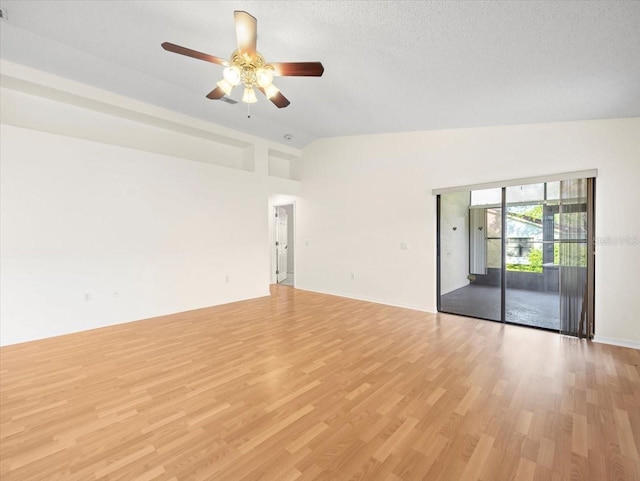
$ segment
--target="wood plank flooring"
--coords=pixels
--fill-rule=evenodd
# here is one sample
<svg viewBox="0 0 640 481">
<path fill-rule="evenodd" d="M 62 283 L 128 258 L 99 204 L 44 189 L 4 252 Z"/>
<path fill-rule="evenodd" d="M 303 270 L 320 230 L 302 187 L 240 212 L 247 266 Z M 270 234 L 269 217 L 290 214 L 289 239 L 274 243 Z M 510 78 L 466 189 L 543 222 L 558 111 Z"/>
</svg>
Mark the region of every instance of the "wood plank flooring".
<svg viewBox="0 0 640 481">
<path fill-rule="evenodd" d="M 585 342 L 542 331 L 446 315 L 435 315 L 275 286 L 268 297 L 17 345 L 0 349 L 0 476 L 1 480 L 256 481 L 366 480 L 370 481 L 457 480 L 508 481 L 636 481 L 640 479 L 640 351 Z"/>
</svg>

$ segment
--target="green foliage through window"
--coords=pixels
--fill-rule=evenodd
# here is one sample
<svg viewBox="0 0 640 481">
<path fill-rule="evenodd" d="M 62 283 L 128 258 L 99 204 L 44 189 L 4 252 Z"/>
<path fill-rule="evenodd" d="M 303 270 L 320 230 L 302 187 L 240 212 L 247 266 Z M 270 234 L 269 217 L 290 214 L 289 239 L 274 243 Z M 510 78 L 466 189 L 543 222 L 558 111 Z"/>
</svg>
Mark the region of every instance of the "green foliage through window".
<svg viewBox="0 0 640 481">
<path fill-rule="evenodd" d="M 543 212 L 543 206 L 539 204 L 534 206 L 530 209 L 526 211 L 523 215 L 532 219 L 541 220 L 542 220 Z"/>
<path fill-rule="evenodd" d="M 542 263 L 543 259 L 542 249 L 538 248 L 531 248 L 528 255 L 529 264 L 507 264 L 507 270 L 510 271 L 530 272 L 537 273 L 542 273 L 543 271 Z"/>
</svg>

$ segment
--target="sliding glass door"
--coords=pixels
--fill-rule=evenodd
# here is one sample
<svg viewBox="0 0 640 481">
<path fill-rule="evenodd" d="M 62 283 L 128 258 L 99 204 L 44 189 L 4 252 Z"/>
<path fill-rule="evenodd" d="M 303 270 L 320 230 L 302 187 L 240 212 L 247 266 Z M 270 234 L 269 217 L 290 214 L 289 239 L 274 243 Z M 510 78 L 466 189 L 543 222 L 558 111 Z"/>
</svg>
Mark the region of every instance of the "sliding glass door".
<svg viewBox="0 0 640 481">
<path fill-rule="evenodd" d="M 507 226 L 506 261 L 505 321 L 513 323 L 556 330 L 560 328 L 559 270 L 555 252 L 557 229 L 558 196 L 559 182 L 552 183 L 539 183 L 506 187 L 506 222 Z"/>
<path fill-rule="evenodd" d="M 593 219 L 594 179 L 583 178 L 534 183 L 479 190 L 463 189 L 438 195 L 438 311 L 558 331 L 570 335 L 593 337 Z"/>
<path fill-rule="evenodd" d="M 498 321 L 502 320 L 501 286 L 502 240 L 501 189 L 465 191 L 441 195 L 439 200 L 440 276 L 440 310 L 446 312 Z"/>
</svg>

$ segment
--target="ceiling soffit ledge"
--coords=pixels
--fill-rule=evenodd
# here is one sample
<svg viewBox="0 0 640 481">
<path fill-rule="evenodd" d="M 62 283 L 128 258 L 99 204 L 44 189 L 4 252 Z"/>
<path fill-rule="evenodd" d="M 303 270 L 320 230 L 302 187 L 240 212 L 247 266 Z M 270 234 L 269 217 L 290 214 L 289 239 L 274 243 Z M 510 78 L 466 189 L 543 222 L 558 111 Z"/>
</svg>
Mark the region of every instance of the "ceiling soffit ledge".
<svg viewBox="0 0 640 481">
<path fill-rule="evenodd" d="M 244 148 L 256 145 L 263 145 L 271 151 L 290 158 L 298 158 L 301 154 L 301 150 L 195 118 L 100 89 L 5 60 L 0 59 L 0 87 L 5 88 L 99 112 L 156 127 L 230 146 L 238 148 Z"/>
</svg>

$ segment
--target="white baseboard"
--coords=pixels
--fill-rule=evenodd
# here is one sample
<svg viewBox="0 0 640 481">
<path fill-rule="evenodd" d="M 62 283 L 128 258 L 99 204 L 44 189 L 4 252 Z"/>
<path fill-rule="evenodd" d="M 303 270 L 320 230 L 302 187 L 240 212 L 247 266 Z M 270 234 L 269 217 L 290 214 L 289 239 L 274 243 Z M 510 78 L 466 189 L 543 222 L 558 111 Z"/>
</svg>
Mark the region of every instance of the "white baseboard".
<svg viewBox="0 0 640 481">
<path fill-rule="evenodd" d="M 378 299 L 368 297 L 349 295 L 342 293 L 331 291 L 296 286 L 296 289 L 323 294 L 331 295 L 339 297 L 376 303 L 384 305 L 415 310 L 435 314 L 435 310 L 428 309 L 421 306 L 409 305 L 394 303 Z M 592 340 L 595 342 L 640 350 L 640 341 L 597 336 Z"/>
<path fill-rule="evenodd" d="M 351 299 L 364 301 L 384 305 L 414 310 L 434 314 L 436 314 L 436 311 L 432 309 L 431 310 L 421 306 L 393 303 L 386 301 L 368 297 L 349 295 L 342 293 L 330 291 L 314 289 L 305 287 L 301 287 L 296 285 L 296 289 L 312 292 L 346 298 Z"/>
<path fill-rule="evenodd" d="M 640 341 L 628 340 L 627 339 L 611 338 L 598 336 L 594 336 L 593 342 L 595 342 L 624 347 L 640 350 Z"/>
<path fill-rule="evenodd" d="M 261 298 L 271 296 L 270 292 L 262 290 L 256 293 L 252 293 L 247 297 L 229 298 L 220 303 L 211 305 L 192 307 L 173 312 L 153 313 L 134 319 L 117 319 L 94 325 L 85 329 L 75 330 L 62 330 L 44 335 L 30 336 L 17 336 L 6 341 L 6 335 L 1 338 L 0 347 L 4 347 L 58 337 L 65 336 L 77 333 L 107 328 L 114 326 L 164 317 L 179 314 L 183 314 L 191 312 L 243 301 Z"/>
</svg>

